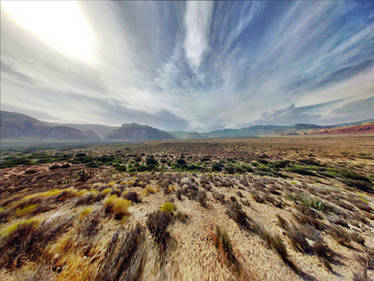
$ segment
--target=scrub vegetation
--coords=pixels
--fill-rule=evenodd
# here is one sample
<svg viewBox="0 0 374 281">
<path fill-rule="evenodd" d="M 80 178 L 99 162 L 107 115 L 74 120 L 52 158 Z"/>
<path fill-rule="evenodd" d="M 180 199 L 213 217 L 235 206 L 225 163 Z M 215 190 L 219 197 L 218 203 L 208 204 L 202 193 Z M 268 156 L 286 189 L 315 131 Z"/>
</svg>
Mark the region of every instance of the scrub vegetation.
<svg viewBox="0 0 374 281">
<path fill-rule="evenodd" d="M 372 280 L 374 276 L 374 237 L 372 232 L 374 216 L 374 161 L 374 139 L 370 136 L 297 137 L 189 141 L 161 141 L 127 145 L 105 145 L 80 148 L 65 148 L 50 150 L 2 151 L 1 159 L 0 208 L 0 280 L 279 280 L 279 275 L 286 280 Z"/>
</svg>

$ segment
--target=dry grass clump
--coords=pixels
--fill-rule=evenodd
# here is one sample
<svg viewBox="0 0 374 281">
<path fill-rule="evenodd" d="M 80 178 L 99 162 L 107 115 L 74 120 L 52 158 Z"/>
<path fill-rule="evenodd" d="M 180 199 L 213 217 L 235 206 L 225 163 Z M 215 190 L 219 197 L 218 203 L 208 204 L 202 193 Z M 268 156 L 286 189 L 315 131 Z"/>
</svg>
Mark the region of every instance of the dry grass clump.
<svg viewBox="0 0 374 281">
<path fill-rule="evenodd" d="M 256 223 L 254 223 L 254 232 L 258 235 L 266 242 L 268 246 L 277 252 L 282 259 L 286 259 L 288 257 L 288 253 L 286 248 L 282 240 L 279 235 L 274 236 L 268 231 L 264 228 L 262 224 Z"/>
<path fill-rule="evenodd" d="M 276 216 L 278 220 L 278 225 L 285 230 L 288 230 L 289 229 L 289 225 L 287 221 L 282 217 L 280 215 L 276 215 Z"/>
<path fill-rule="evenodd" d="M 187 185 L 185 184 L 183 188 L 183 195 L 184 195 L 190 200 L 197 200 L 199 190 L 197 186 L 194 184 Z"/>
<path fill-rule="evenodd" d="M 23 216 L 33 211 L 39 204 L 33 204 L 28 206 L 27 206 L 23 208 L 17 208 L 16 211 L 17 216 Z"/>
<path fill-rule="evenodd" d="M 364 272 L 360 273 L 362 272 L 357 272 L 353 274 L 353 279 L 351 280 L 356 281 L 370 281 L 367 276 L 367 272 L 365 270 Z"/>
<path fill-rule="evenodd" d="M 138 203 L 142 201 L 141 200 L 139 194 L 136 192 L 132 192 L 134 191 L 125 193 L 123 197 L 128 200 L 134 203 Z"/>
<path fill-rule="evenodd" d="M 157 189 L 154 187 L 150 185 L 148 185 L 144 188 L 143 193 L 143 195 L 146 196 L 149 194 L 153 194 L 156 193 Z"/>
<path fill-rule="evenodd" d="M 237 224 L 247 230 L 252 231 L 253 231 L 252 225 L 251 224 L 251 220 L 248 216 L 242 209 L 242 207 L 239 202 L 235 201 L 230 201 L 230 202 L 227 206 L 226 213 L 230 218 L 237 222 Z"/>
<path fill-rule="evenodd" d="M 121 233 L 125 230 L 120 229 L 114 234 L 106 249 L 103 259 L 97 271 L 96 277 L 93 279 L 96 281 L 119 280 L 140 280 L 144 266 L 146 250 L 144 246 L 145 233 L 144 228 L 138 224 L 125 235 Z"/>
<path fill-rule="evenodd" d="M 222 194 L 216 191 L 214 191 L 213 194 L 213 198 L 220 202 L 221 204 L 225 204 L 226 200 L 225 202 L 225 198 L 224 194 Z"/>
<path fill-rule="evenodd" d="M 164 212 L 171 213 L 176 210 L 176 209 L 175 205 L 171 202 L 165 202 L 160 208 L 160 210 Z"/>
<path fill-rule="evenodd" d="M 35 230 L 40 222 L 34 219 L 30 219 L 26 220 L 23 220 L 12 224 L 7 227 L 3 228 L 0 233 L 1 240 L 0 241 L 0 252 L 2 253 L 0 257 L 0 267 L 4 267 L 9 268 L 22 265 L 25 261 L 25 257 L 21 256 L 26 254 L 25 252 L 29 247 L 30 240 L 34 240 L 35 238 L 33 234 Z M 37 250 L 37 254 L 39 254 Z"/>
<path fill-rule="evenodd" d="M 219 226 L 216 226 L 216 231 L 209 234 L 210 238 L 213 242 L 218 251 L 221 262 L 226 265 L 236 273 L 240 276 L 241 267 L 239 262 L 236 256 L 230 239 L 226 231 L 222 230 Z"/>
<path fill-rule="evenodd" d="M 252 197 L 256 202 L 261 203 L 265 203 L 265 199 L 257 192 L 253 192 L 252 195 Z"/>
<path fill-rule="evenodd" d="M 100 228 L 100 224 L 101 212 L 98 210 L 92 211 L 92 207 L 90 211 L 90 207 L 84 209 L 81 213 L 80 220 L 80 222 L 78 226 L 78 233 L 84 237 L 94 237 L 98 232 Z"/>
<path fill-rule="evenodd" d="M 167 248 L 167 243 L 170 236 L 169 232 L 166 231 L 166 230 L 168 226 L 172 221 L 172 215 L 168 212 L 166 212 L 159 210 L 150 214 L 147 219 L 146 224 L 155 241 L 160 247 L 161 251 L 165 252 Z"/>
<path fill-rule="evenodd" d="M 183 190 L 182 189 L 178 189 L 176 192 L 176 197 L 177 195 L 178 200 L 182 201 L 183 199 L 182 200 Z"/>
<path fill-rule="evenodd" d="M 352 198 L 350 202 L 354 204 L 355 206 L 361 210 L 365 211 L 369 213 L 372 213 L 374 211 L 368 204 L 368 203 L 362 200 L 354 198 L 353 200 Z"/>
<path fill-rule="evenodd" d="M 265 195 L 264 196 L 264 200 L 265 200 L 270 203 L 274 206 L 278 208 L 282 208 L 281 209 L 284 207 L 283 202 L 281 199 L 277 199 L 272 196 L 271 196 L 267 194 Z"/>
<path fill-rule="evenodd" d="M 175 214 L 175 218 L 183 223 L 186 223 L 187 222 L 189 218 L 188 214 L 185 213 L 180 211 L 177 211 Z"/>
<path fill-rule="evenodd" d="M 36 218 L 33 218 L 29 219 L 25 219 L 14 223 L 9 225 L 6 227 L 2 227 L 1 231 L 0 232 L 0 237 L 3 238 L 9 235 L 18 230 L 27 226 L 34 227 L 39 223 L 39 220 L 35 219 Z"/>
<path fill-rule="evenodd" d="M 75 204 L 75 206 L 86 205 L 90 205 L 103 200 L 104 199 L 106 195 L 101 193 L 89 192 L 87 194 L 86 192 L 83 196 L 79 197 Z"/>
<path fill-rule="evenodd" d="M 94 207 L 90 206 L 85 208 L 80 212 L 80 218 L 83 218 L 89 215 L 92 211 L 93 208 Z"/>
<path fill-rule="evenodd" d="M 351 235 L 352 240 L 359 244 L 362 244 L 360 245 L 365 246 L 365 238 L 360 235 L 360 234 L 356 232 L 352 232 Z M 373 255 L 373 259 L 374 261 L 374 257 Z"/>
<path fill-rule="evenodd" d="M 120 198 L 116 195 L 112 195 L 105 199 L 104 204 L 105 212 L 108 213 L 113 214 L 116 219 L 121 219 L 125 216 L 129 214 L 128 209 L 131 205 L 131 201 L 121 198 Z"/>
<path fill-rule="evenodd" d="M 315 280 L 315 278 L 301 271 L 289 258 L 288 252 L 286 247 L 282 239 L 279 235 L 273 235 L 263 227 L 264 226 L 260 224 L 255 222 L 253 224 L 253 231 L 263 239 L 266 243 L 268 247 L 274 250 L 287 266 L 288 266 L 297 274 L 303 278 L 307 280 Z"/>
<path fill-rule="evenodd" d="M 59 189 L 54 189 L 47 191 L 43 192 L 39 192 L 27 195 L 23 197 L 16 197 L 11 200 L 8 207 L 6 212 L 1 212 L 0 217 L 0 221 L 6 222 L 13 215 L 18 217 L 22 217 L 28 215 L 33 215 L 47 211 L 48 211 L 56 207 L 53 203 L 61 203 L 70 198 L 76 197 L 77 192 L 74 188 L 70 187 L 71 188 Z"/>
<path fill-rule="evenodd" d="M 317 219 L 316 219 L 313 217 L 301 214 L 293 214 L 293 215 L 298 222 L 302 225 L 307 225 L 311 226 L 316 229 L 320 231 L 327 229 L 327 225 Z"/>
<path fill-rule="evenodd" d="M 313 252 L 312 248 L 308 242 L 305 237 L 306 237 L 303 231 L 295 227 L 293 227 L 289 229 L 288 228 L 287 235 L 289 238 L 294 249 L 302 253 L 308 254 L 312 254 Z"/>
<path fill-rule="evenodd" d="M 23 220 L 15 223 L 5 228 L 1 231 L 0 248 L 1 255 L 0 258 L 0 266 L 8 268 L 18 267 L 21 266 L 28 261 L 35 261 L 40 258 L 42 258 L 46 247 L 54 240 L 55 240 L 71 226 L 74 217 L 60 217 L 53 220 L 42 223 L 36 219 Z"/>
<path fill-rule="evenodd" d="M 107 188 L 103 190 L 102 189 L 101 193 L 106 195 L 110 193 L 111 193 L 112 189 L 111 188 Z"/>
<path fill-rule="evenodd" d="M 351 235 L 347 232 L 341 228 L 336 226 L 335 227 L 331 226 L 327 229 L 327 231 L 338 243 L 347 247 L 351 248 Z"/>
<path fill-rule="evenodd" d="M 207 207 L 207 193 L 204 191 L 198 191 L 197 197 L 197 201 L 202 205 L 200 206 Z"/>
<path fill-rule="evenodd" d="M 319 240 L 313 245 L 313 251 L 317 257 L 318 257 L 321 262 L 329 271 L 333 271 L 331 265 L 329 264 L 336 264 L 340 265 L 343 263 L 339 261 L 339 258 L 343 258 L 341 256 L 330 249 L 323 241 Z"/>
</svg>

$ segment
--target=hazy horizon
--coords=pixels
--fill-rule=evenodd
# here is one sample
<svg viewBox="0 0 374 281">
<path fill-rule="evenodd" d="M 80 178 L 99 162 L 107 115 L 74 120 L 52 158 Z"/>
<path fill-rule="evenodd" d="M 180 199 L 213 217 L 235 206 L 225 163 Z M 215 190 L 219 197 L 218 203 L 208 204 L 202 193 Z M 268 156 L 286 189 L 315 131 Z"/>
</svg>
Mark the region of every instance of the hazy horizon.
<svg viewBox="0 0 374 281">
<path fill-rule="evenodd" d="M 374 118 L 374 3 L 370 1 L 352 2 L 345 1 L 289 2 L 153 2 L 1 1 L 1 110 L 23 113 L 46 122 L 89 124 L 116 126 L 132 122 L 149 125 L 163 130 L 208 131 L 225 128 L 240 128 L 258 124 L 290 125 L 298 123 L 325 125 L 363 120 Z"/>
</svg>

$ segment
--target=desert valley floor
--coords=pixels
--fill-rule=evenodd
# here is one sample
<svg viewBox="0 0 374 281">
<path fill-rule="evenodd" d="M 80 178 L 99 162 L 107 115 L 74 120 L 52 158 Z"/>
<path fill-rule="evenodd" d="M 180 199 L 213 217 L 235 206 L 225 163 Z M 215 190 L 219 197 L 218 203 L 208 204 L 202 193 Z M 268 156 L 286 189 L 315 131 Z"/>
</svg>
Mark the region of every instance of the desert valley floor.
<svg viewBox="0 0 374 281">
<path fill-rule="evenodd" d="M 361 135 L 273 137 L 238 139 L 181 141 L 161 141 L 124 145 L 100 145 L 83 147 L 40 150 L 31 149 L 2 151 L 1 161 L 0 211 L 0 280 L 267 280 L 374 280 L 374 135 Z"/>
</svg>

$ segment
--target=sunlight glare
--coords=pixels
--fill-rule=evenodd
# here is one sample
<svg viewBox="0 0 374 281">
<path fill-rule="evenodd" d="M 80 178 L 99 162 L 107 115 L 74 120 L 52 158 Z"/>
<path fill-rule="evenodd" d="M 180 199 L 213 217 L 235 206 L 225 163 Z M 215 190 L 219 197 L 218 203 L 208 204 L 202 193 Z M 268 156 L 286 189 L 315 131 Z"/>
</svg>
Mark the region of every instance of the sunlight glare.
<svg viewBox="0 0 374 281">
<path fill-rule="evenodd" d="M 21 26 L 31 32 L 46 44 L 65 55 L 71 57 L 87 62 L 92 62 L 94 55 L 94 35 L 81 9 L 76 1 L 1 1 L 1 5 L 7 14 Z"/>
</svg>

